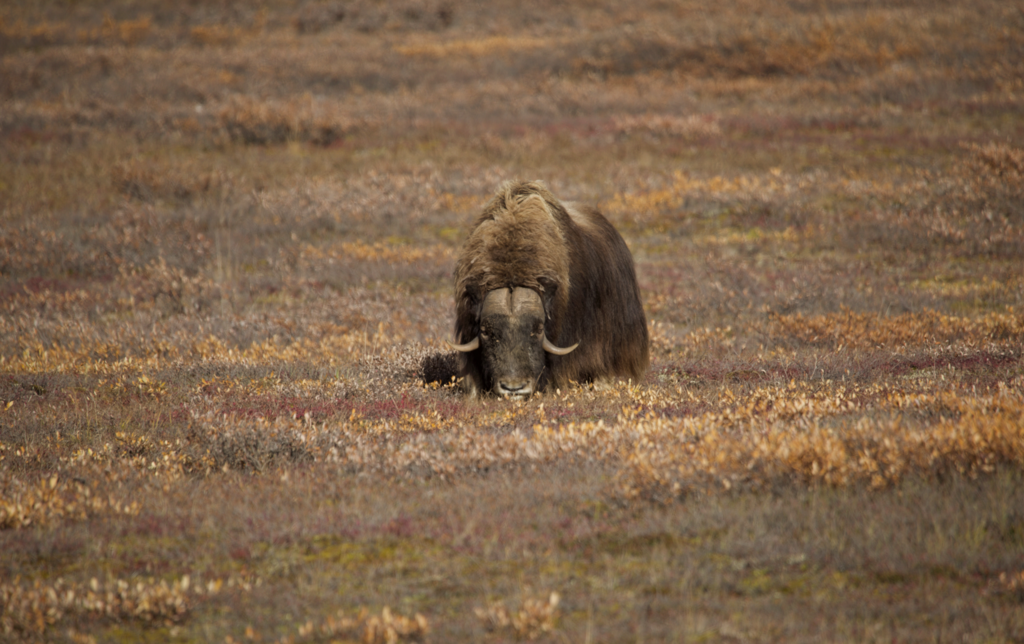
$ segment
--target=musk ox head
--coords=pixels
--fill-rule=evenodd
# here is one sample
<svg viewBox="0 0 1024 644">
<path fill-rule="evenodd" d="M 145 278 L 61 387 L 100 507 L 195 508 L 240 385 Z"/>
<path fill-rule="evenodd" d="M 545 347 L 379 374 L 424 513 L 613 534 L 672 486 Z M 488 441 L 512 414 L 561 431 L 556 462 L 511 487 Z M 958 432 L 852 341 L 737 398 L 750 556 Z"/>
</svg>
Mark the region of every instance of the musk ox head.
<svg viewBox="0 0 1024 644">
<path fill-rule="evenodd" d="M 537 390 L 546 365 L 545 352 L 563 356 L 576 349 L 578 343 L 565 348 L 556 347 L 545 335 L 545 308 L 541 296 L 534 290 L 522 287 L 493 289 L 484 296 L 479 308 L 479 334 L 465 344 L 450 346 L 461 352 L 480 351 L 483 370 L 488 376 L 490 392 L 505 397 L 527 397 Z"/>
</svg>

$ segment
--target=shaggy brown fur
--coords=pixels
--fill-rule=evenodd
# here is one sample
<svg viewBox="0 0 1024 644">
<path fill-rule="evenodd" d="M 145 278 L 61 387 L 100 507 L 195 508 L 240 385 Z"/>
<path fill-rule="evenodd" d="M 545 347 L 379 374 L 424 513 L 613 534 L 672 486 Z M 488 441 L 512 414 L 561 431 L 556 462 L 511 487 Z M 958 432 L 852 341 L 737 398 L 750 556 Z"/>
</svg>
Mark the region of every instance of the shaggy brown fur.
<svg viewBox="0 0 1024 644">
<path fill-rule="evenodd" d="M 456 337 L 459 342 L 466 343 L 479 335 L 480 306 L 487 293 L 498 288 L 524 287 L 537 291 L 546 311 L 545 334 L 557 347 L 568 347 L 579 342 L 578 349 L 564 356 L 546 354 L 546 368 L 540 379 L 538 391 L 546 384 L 563 388 L 572 381 L 585 382 L 616 377 L 641 379 L 649 364 L 649 338 L 631 253 L 614 227 L 596 209 L 571 210 L 559 202 L 540 182 L 507 182 L 501 187 L 475 222 L 455 269 Z M 490 391 L 491 383 L 482 366 L 480 350 L 460 354 L 467 391 Z"/>
</svg>

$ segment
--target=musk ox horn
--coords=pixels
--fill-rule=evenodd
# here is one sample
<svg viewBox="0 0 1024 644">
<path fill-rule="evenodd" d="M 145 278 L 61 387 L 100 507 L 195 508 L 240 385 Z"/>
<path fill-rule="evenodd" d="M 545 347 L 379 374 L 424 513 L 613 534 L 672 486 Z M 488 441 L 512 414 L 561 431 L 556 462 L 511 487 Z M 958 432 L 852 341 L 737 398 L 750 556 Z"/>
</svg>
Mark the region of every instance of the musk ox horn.
<svg viewBox="0 0 1024 644">
<path fill-rule="evenodd" d="M 543 340 L 543 347 L 546 352 L 561 356 L 570 353 L 579 346 L 579 342 L 567 348 L 561 348 L 556 346 L 547 338 L 545 333 Z"/>
<path fill-rule="evenodd" d="M 451 348 L 455 350 L 463 353 L 468 352 L 475 350 L 479 348 L 479 335 L 469 342 L 461 345 L 454 344 L 446 340 L 446 342 Z"/>
</svg>

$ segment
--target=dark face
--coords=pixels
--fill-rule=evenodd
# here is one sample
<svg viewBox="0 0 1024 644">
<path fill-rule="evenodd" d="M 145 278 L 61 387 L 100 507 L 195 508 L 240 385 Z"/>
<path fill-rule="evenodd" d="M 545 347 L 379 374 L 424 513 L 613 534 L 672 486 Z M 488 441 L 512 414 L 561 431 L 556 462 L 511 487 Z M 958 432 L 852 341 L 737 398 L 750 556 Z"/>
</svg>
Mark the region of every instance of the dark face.
<svg viewBox="0 0 1024 644">
<path fill-rule="evenodd" d="M 544 332 L 544 309 L 539 295 L 534 290 L 523 288 L 493 290 L 485 297 L 481 308 L 479 341 L 483 367 L 489 379 L 492 393 L 509 397 L 525 397 L 537 390 L 545 365 Z"/>
</svg>

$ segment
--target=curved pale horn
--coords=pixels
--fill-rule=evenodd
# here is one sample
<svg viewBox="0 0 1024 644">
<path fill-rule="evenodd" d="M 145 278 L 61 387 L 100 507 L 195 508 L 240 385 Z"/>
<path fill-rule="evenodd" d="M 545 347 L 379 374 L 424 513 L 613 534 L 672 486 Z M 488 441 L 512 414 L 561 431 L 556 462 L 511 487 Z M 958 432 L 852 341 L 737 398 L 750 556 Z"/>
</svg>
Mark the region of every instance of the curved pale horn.
<svg viewBox="0 0 1024 644">
<path fill-rule="evenodd" d="M 454 344 L 446 340 L 446 343 L 453 349 L 460 352 L 469 352 L 475 350 L 479 348 L 479 336 L 474 338 L 474 339 L 467 343 L 459 345 Z"/>
<path fill-rule="evenodd" d="M 559 348 L 549 341 L 545 334 L 543 338 L 543 347 L 546 352 L 558 355 L 565 355 L 573 351 L 579 346 L 579 342 L 567 348 Z"/>
</svg>

